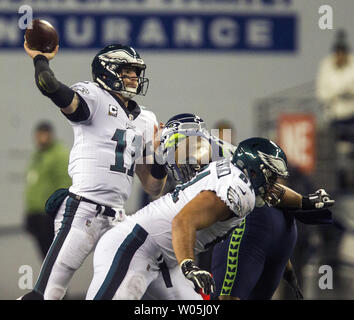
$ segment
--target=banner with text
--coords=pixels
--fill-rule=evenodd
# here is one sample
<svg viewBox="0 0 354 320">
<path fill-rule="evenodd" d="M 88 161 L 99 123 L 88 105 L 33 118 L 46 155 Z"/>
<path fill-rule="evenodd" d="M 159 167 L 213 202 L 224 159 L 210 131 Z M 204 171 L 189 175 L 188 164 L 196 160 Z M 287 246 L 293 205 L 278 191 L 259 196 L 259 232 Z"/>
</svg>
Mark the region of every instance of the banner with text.
<svg viewBox="0 0 354 320">
<path fill-rule="evenodd" d="M 268 52 L 291 53 L 296 52 L 297 46 L 297 16 L 292 13 L 279 14 L 243 13 L 191 13 L 151 12 L 147 13 L 135 12 L 104 12 L 94 13 L 90 11 L 77 13 L 45 11 L 37 12 L 33 11 L 33 19 L 40 18 L 48 20 L 56 29 L 59 35 L 61 49 L 97 49 L 112 43 L 121 43 L 128 44 L 138 49 L 145 49 L 162 51 L 167 50 L 208 51 L 223 51 L 230 52 L 234 51 L 260 53 Z M 22 49 L 24 32 L 19 26 L 20 12 L 0 12 L 0 49 Z"/>
<path fill-rule="evenodd" d="M 316 154 L 316 133 L 315 118 L 313 114 L 292 113 L 287 114 L 281 114 L 278 119 L 278 140 L 279 144 L 283 149 L 287 156 L 289 163 L 298 168 L 304 172 L 309 174 L 313 172 L 315 168 Z"/>
</svg>

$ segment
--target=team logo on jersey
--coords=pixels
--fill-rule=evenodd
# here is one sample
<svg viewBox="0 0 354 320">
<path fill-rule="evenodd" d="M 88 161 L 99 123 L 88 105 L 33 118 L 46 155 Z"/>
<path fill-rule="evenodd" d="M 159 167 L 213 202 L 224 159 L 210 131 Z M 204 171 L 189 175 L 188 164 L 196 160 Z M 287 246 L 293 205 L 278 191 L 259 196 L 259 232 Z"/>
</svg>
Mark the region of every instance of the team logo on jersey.
<svg viewBox="0 0 354 320">
<path fill-rule="evenodd" d="M 236 190 L 234 189 L 230 186 L 227 191 L 227 198 L 228 200 L 232 205 L 234 209 L 234 210 L 238 216 L 240 216 L 241 210 L 241 204 L 239 196 Z"/>
<path fill-rule="evenodd" d="M 117 117 L 118 113 L 118 107 L 113 105 L 109 104 L 109 109 L 108 113 L 110 116 Z"/>
<path fill-rule="evenodd" d="M 89 94 L 89 90 L 85 87 L 80 85 L 76 85 L 70 88 L 74 89 L 73 90 L 82 94 L 87 94 L 85 95 Z"/>
</svg>

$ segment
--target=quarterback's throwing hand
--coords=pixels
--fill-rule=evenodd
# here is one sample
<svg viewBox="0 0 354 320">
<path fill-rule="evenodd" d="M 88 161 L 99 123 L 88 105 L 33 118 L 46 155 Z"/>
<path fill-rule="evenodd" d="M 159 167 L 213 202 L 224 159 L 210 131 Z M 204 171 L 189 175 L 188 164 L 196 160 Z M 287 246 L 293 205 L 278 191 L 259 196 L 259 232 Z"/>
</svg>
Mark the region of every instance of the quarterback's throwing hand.
<svg viewBox="0 0 354 320">
<path fill-rule="evenodd" d="M 183 260 L 181 264 L 180 264 L 182 272 L 186 278 L 193 282 L 193 285 L 194 283 L 196 291 L 198 289 L 202 289 L 203 293 L 207 295 L 215 291 L 215 282 L 210 273 L 206 271 L 201 269 L 197 266 L 195 265 L 193 260 L 191 259 L 187 259 Z"/>
<path fill-rule="evenodd" d="M 25 40 L 24 44 L 24 48 L 27 54 L 33 59 L 38 55 L 43 55 L 49 60 L 53 59 L 57 53 L 59 48 L 59 46 L 57 46 L 53 52 L 48 53 L 44 53 L 40 51 L 36 50 L 33 50 L 29 48 L 27 43 Z"/>
<path fill-rule="evenodd" d="M 331 199 L 330 195 L 323 189 L 319 189 L 314 193 L 307 196 L 303 196 L 302 203 L 302 209 L 306 210 L 319 209 L 329 207 L 334 205 L 335 201 L 334 199 Z"/>
</svg>

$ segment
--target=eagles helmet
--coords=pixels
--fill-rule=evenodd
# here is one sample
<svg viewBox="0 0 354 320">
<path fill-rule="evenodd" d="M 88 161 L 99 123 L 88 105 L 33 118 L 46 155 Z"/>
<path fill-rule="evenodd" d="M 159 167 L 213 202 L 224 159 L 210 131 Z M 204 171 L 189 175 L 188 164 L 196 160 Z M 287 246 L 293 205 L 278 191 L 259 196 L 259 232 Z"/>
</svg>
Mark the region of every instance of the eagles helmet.
<svg viewBox="0 0 354 320">
<path fill-rule="evenodd" d="M 161 134 L 161 143 L 163 150 L 163 160 L 169 173 L 171 174 L 178 183 L 183 183 L 191 179 L 201 167 L 197 160 L 193 157 L 189 157 L 188 159 L 183 159 L 177 166 L 175 159 L 175 153 L 178 143 L 191 136 L 198 136 L 204 138 L 209 142 L 210 135 L 202 118 L 196 115 L 189 113 L 183 113 L 174 116 L 168 120 Z M 202 151 L 208 151 L 207 149 Z"/>
<path fill-rule="evenodd" d="M 251 184 L 255 191 L 256 196 L 260 196 L 269 206 L 277 204 L 280 200 L 284 193 L 284 189 L 275 184 L 278 177 L 285 178 L 289 176 L 287 165 L 287 159 L 285 153 L 277 144 L 270 140 L 257 137 L 244 140 L 238 145 L 231 162 L 247 175 L 250 180 Z"/>
<path fill-rule="evenodd" d="M 137 51 L 135 51 L 132 47 L 119 44 L 113 44 L 105 47 L 96 54 L 91 64 L 93 81 L 98 83 L 100 87 L 106 90 L 120 93 L 122 95 L 126 98 L 130 99 L 137 95 L 145 95 L 148 88 L 149 80 L 145 76 L 145 72 L 146 66 Z M 125 88 L 122 76 L 121 77 L 122 67 L 130 66 L 135 68 L 138 79 L 138 88 Z"/>
</svg>

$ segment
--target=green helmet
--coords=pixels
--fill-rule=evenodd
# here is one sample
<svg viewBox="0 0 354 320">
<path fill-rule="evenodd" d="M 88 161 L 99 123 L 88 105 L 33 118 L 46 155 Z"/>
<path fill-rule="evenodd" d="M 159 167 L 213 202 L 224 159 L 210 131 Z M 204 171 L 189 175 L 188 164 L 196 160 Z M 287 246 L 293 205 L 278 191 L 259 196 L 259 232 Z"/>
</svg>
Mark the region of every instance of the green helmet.
<svg viewBox="0 0 354 320">
<path fill-rule="evenodd" d="M 257 137 L 244 140 L 238 146 L 233 156 L 232 163 L 235 165 L 249 177 L 251 184 L 255 191 L 255 195 L 265 196 L 268 190 L 276 181 L 277 177 L 287 178 L 289 175 L 287 165 L 287 159 L 285 153 L 277 144 L 270 140 Z"/>
</svg>

